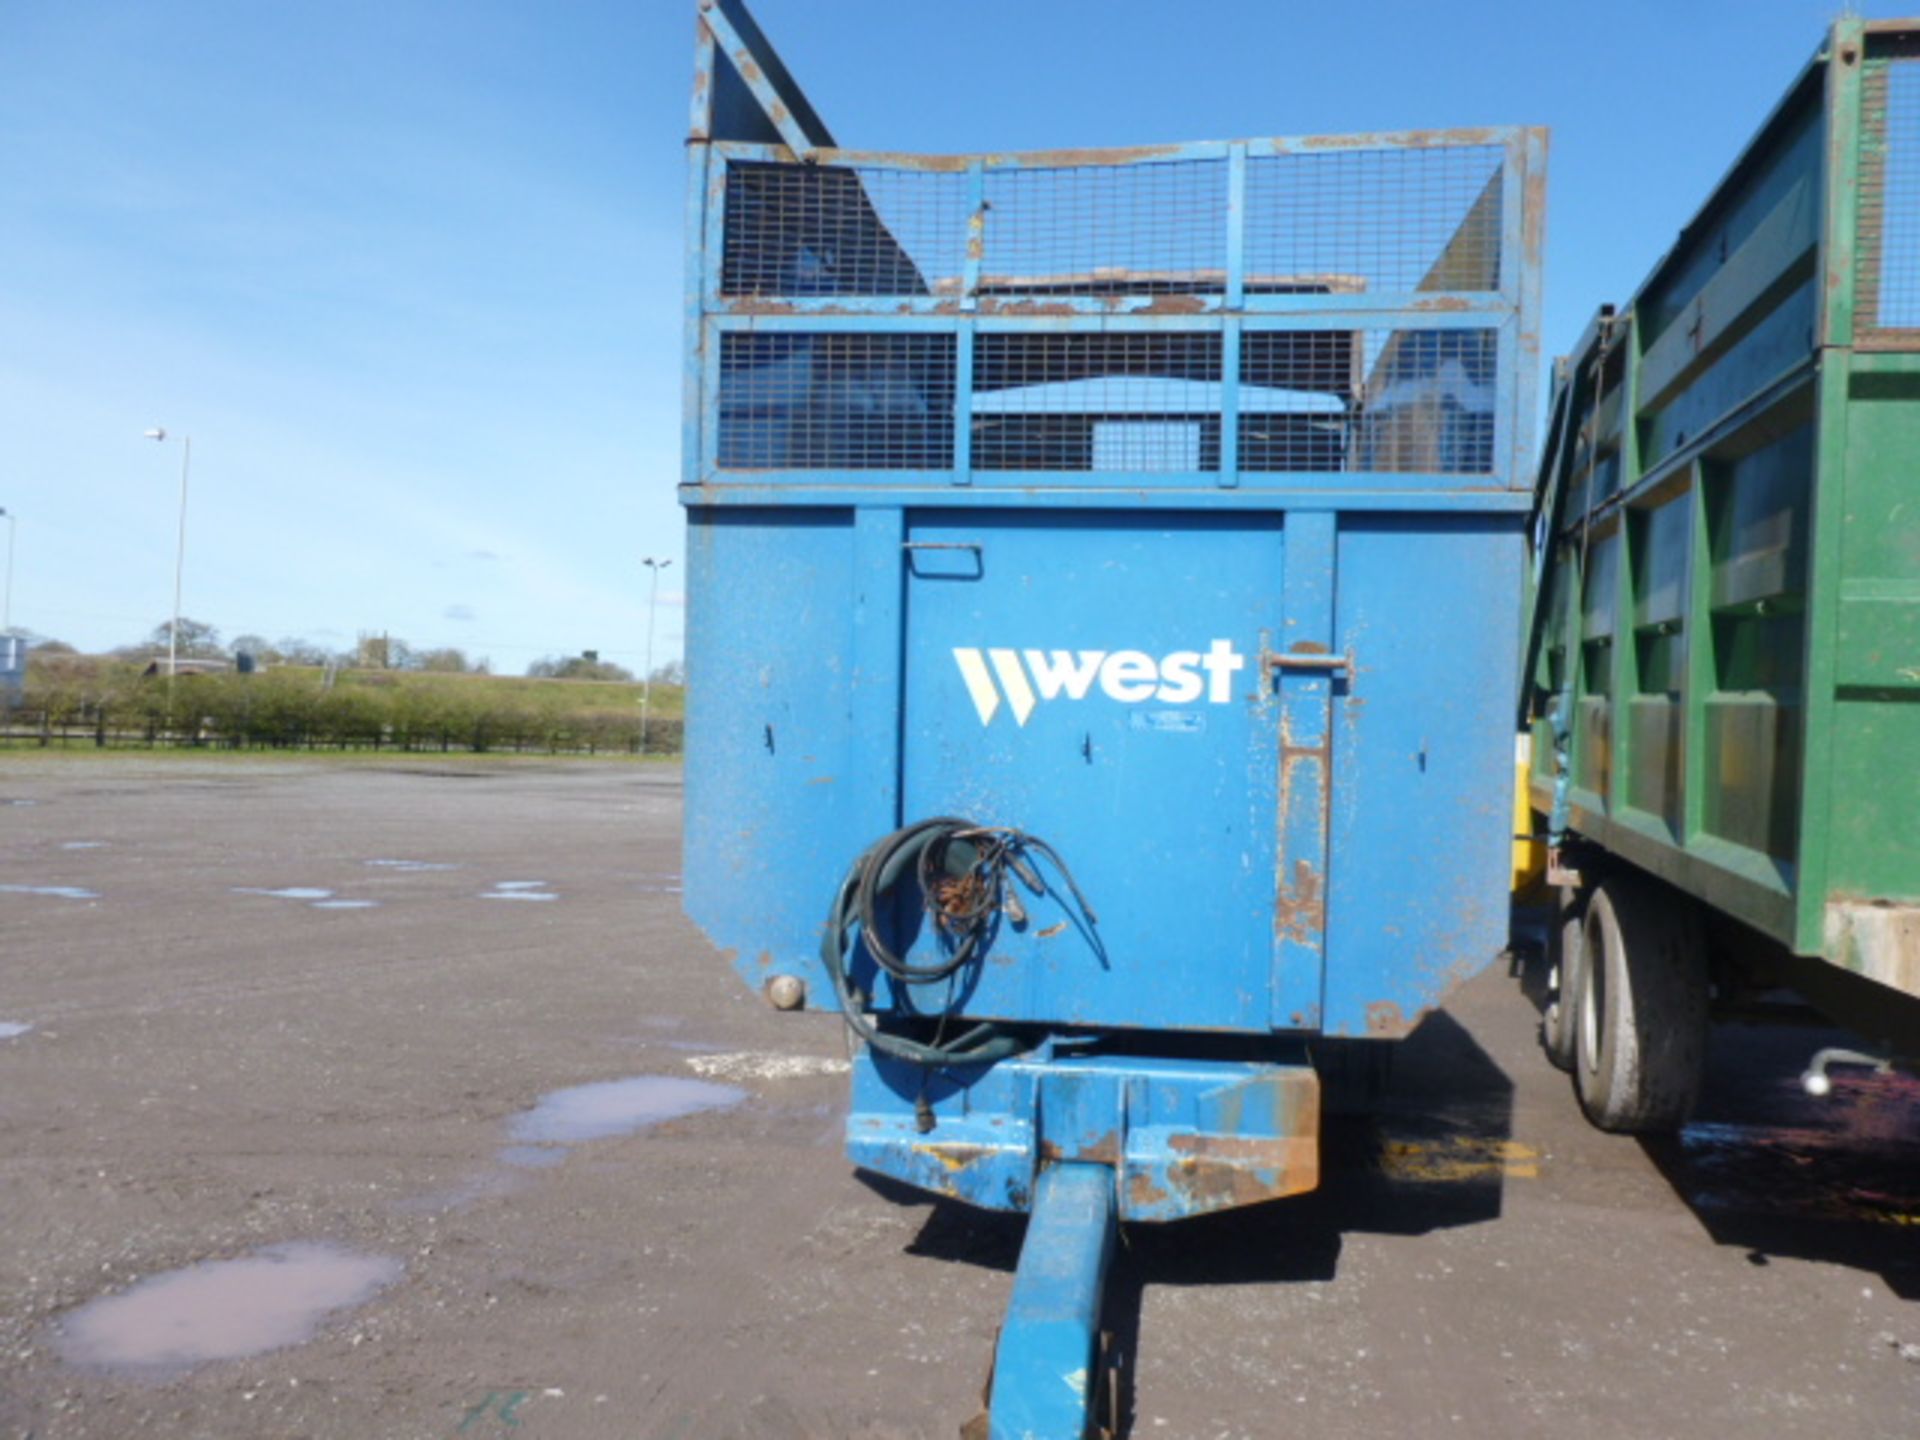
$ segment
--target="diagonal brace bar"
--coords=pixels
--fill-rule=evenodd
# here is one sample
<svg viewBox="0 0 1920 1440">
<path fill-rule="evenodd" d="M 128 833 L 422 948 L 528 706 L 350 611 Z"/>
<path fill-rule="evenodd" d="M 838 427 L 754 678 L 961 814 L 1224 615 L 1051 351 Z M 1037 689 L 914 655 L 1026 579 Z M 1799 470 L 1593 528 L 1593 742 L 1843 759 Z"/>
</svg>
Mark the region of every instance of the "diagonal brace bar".
<svg viewBox="0 0 1920 1440">
<path fill-rule="evenodd" d="M 700 19 L 708 28 L 718 46 L 727 56 L 785 143 L 798 159 L 807 159 L 814 147 L 812 141 L 766 74 L 753 50 L 718 6 L 710 3 L 701 6 Z"/>
<path fill-rule="evenodd" d="M 1100 1163 L 1068 1162 L 1043 1171 L 1039 1179 L 1007 1314 L 996 1350 L 990 1410 L 990 1440 L 1082 1440 L 1088 1431 L 1098 1378 L 1096 1349 L 1104 1283 L 1117 1229 L 1115 1170 Z"/>
</svg>

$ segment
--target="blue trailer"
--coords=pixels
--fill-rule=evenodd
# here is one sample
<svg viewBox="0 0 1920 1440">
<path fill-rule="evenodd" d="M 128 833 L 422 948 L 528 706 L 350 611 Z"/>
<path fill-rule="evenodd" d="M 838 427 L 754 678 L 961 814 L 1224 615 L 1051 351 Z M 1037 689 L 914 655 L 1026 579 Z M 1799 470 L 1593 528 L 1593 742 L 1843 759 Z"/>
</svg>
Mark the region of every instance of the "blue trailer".
<svg viewBox="0 0 1920 1440">
<path fill-rule="evenodd" d="M 973 1204 L 1032 1216 L 995 1365 L 994 1435 L 1079 1435 L 1087 1422 L 1101 1286 L 1119 1221 L 1160 1222 L 1301 1193 L 1316 1186 L 1323 1069 L 1404 1035 L 1505 945 L 1517 614 L 1530 493 L 1546 135 L 1506 128 L 927 157 L 840 149 L 739 0 L 701 0 L 689 173 L 683 502 L 690 522 L 685 908 L 746 979 L 780 1009 L 838 1011 L 857 1037 L 847 1151 L 857 1166 Z"/>
</svg>

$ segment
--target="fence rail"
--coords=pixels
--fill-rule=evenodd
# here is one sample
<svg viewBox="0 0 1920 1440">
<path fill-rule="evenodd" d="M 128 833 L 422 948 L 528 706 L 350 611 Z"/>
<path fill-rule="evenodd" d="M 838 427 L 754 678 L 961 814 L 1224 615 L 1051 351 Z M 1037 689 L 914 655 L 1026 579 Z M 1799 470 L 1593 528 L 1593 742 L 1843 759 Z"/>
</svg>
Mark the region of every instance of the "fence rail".
<svg viewBox="0 0 1920 1440">
<path fill-rule="evenodd" d="M 495 718 L 468 724 L 423 727 L 321 724 L 288 726 L 199 724 L 170 726 L 156 719 L 124 724 L 106 717 L 58 718 L 48 711 L 16 710 L 0 718 L 0 748 L 89 749 L 158 749 L 344 751 L 389 751 L 405 753 L 498 753 L 564 755 L 642 755 L 641 729 L 637 721 L 567 727 L 517 724 Z M 643 753 L 650 755 L 678 755 L 682 749 L 683 721 L 674 717 L 649 721 Z"/>
</svg>

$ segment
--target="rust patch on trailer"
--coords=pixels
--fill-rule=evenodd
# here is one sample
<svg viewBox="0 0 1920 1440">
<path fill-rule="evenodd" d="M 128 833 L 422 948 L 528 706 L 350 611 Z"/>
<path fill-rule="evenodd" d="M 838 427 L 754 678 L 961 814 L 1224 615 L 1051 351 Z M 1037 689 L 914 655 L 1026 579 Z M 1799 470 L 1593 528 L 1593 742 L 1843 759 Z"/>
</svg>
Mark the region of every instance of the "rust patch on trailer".
<svg viewBox="0 0 1920 1440">
<path fill-rule="evenodd" d="M 982 314 L 1020 316 L 1071 316 L 1078 313 L 1073 306 L 1056 302 L 1033 300 L 1011 301 L 983 298 L 978 303 L 978 312 Z"/>
<path fill-rule="evenodd" d="M 1123 164 L 1146 160 L 1179 158 L 1183 148 L 1175 143 L 1154 145 L 1100 149 L 1079 148 L 1020 152 L 1004 152 L 984 155 L 980 158 L 988 167 L 1013 166 L 1028 168 L 1066 168 Z"/>
<path fill-rule="evenodd" d="M 1322 880 L 1317 870 L 1304 858 L 1294 862 L 1293 883 L 1280 886 L 1275 905 L 1275 930 L 1279 939 L 1303 945 L 1314 945 L 1318 942 L 1324 928 L 1325 912 Z"/>
<path fill-rule="evenodd" d="M 1317 745 L 1307 746 L 1296 744 L 1284 708 L 1280 720 L 1280 768 L 1278 805 L 1280 876 L 1275 898 L 1274 923 L 1277 939 L 1307 946 L 1317 945 L 1324 930 L 1325 911 L 1323 878 L 1312 860 L 1302 857 L 1293 862 L 1291 884 L 1286 879 L 1287 833 L 1292 824 L 1296 775 L 1302 765 L 1310 764 L 1318 767 L 1317 802 L 1320 833 L 1326 832 L 1330 800 L 1329 770 L 1331 754 L 1331 732 Z M 1304 639 L 1290 648 L 1297 654 L 1327 653 L 1325 647 Z"/>
<path fill-rule="evenodd" d="M 1149 304 L 1134 313 L 1153 315 L 1179 314 L 1184 315 L 1205 313 L 1208 308 L 1208 299 L 1205 295 L 1165 293 L 1153 297 Z M 1111 300 L 1118 301 L 1133 297 L 1114 296 Z"/>
<path fill-rule="evenodd" d="M 1121 1162 L 1122 1148 L 1120 1132 L 1112 1129 L 1082 1145 L 1065 1146 L 1057 1140 L 1043 1139 L 1037 1147 L 1041 1162 L 1053 1164 L 1071 1161 L 1097 1162 L 1117 1167 Z"/>
<path fill-rule="evenodd" d="M 1392 1001 L 1377 1001 L 1368 1005 L 1366 1012 L 1367 1031 L 1371 1035 L 1388 1038 L 1398 1038 L 1408 1033 L 1426 1012 L 1422 1011 L 1415 1015 L 1412 1025 L 1407 1022 L 1399 1005 Z"/>
<path fill-rule="evenodd" d="M 1471 302 L 1461 297 L 1448 295 L 1449 296 L 1435 296 L 1416 300 L 1410 308 L 1418 312 L 1439 313 L 1464 312 L 1472 308 Z"/>
<path fill-rule="evenodd" d="M 908 152 L 886 151 L 854 151 L 836 147 L 821 147 L 812 152 L 821 163 L 854 167 L 893 168 L 941 173 L 958 173 L 968 171 L 977 157 L 967 155 L 931 155 Z"/>
<path fill-rule="evenodd" d="M 1501 137 L 1494 131 L 1482 127 L 1444 130 L 1399 132 L 1361 132 L 1352 134 L 1304 137 L 1297 143 L 1301 151 L 1392 148 L 1417 149 L 1497 144 Z"/>
<path fill-rule="evenodd" d="M 1541 261 L 1546 199 L 1546 176 L 1544 170 L 1529 165 L 1523 186 L 1523 226 L 1522 230 L 1523 258 L 1530 267 L 1537 267 Z"/>
<path fill-rule="evenodd" d="M 1252 1138 L 1210 1135 L 1175 1135 L 1167 1143 L 1179 1156 L 1166 1167 L 1167 1184 L 1184 1200 L 1183 1209 L 1205 1211 L 1242 1206 L 1312 1191 L 1319 1181 L 1319 1149 L 1317 1135 Z"/>
<path fill-rule="evenodd" d="M 1151 1172 L 1142 1169 L 1131 1172 L 1127 1181 L 1128 1210 L 1134 1213 L 1162 1211 L 1167 1207 L 1172 1197 L 1167 1189 L 1158 1183 Z"/>
</svg>

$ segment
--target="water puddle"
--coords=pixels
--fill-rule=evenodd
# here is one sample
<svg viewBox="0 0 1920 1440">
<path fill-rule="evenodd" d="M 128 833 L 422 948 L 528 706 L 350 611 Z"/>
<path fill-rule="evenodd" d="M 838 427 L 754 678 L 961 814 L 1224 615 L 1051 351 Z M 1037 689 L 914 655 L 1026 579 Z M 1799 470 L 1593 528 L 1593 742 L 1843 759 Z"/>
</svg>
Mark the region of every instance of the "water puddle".
<svg viewBox="0 0 1920 1440">
<path fill-rule="evenodd" d="M 405 859 L 376 858 L 363 861 L 364 865 L 370 868 L 385 869 L 403 873 L 420 873 L 452 871 L 461 868 L 457 864 L 445 862 L 435 862 Z"/>
<path fill-rule="evenodd" d="M 559 1164 L 567 1153 L 564 1147 L 557 1145 L 526 1144 L 502 1147 L 495 1156 L 501 1163 L 518 1168 L 550 1168 Z"/>
<path fill-rule="evenodd" d="M 37 806 L 39 802 L 37 800 L 20 798 L 10 798 L 0 802 L 10 807 L 25 808 Z"/>
<path fill-rule="evenodd" d="M 631 1134 L 653 1125 L 712 1110 L 730 1108 L 747 1099 L 747 1093 L 737 1087 L 675 1077 L 642 1076 L 565 1088 L 547 1094 L 532 1108 L 509 1121 L 509 1136 L 516 1143 L 500 1153 L 503 1160 L 520 1147 L 553 1147 Z"/>
<path fill-rule="evenodd" d="M 25 1034 L 34 1028 L 31 1022 L 0 1021 L 0 1040 L 12 1039 Z"/>
<path fill-rule="evenodd" d="M 92 900 L 100 898 L 99 892 L 75 886 L 40 886 L 13 884 L 0 884 L 0 893 L 42 896 L 72 900 Z"/>
<path fill-rule="evenodd" d="M 535 1181 L 530 1172 L 552 1168 L 564 1162 L 571 1146 L 593 1140 L 632 1134 L 657 1124 L 708 1111 L 730 1108 L 749 1098 L 746 1092 L 733 1087 L 674 1077 L 642 1076 L 565 1088 L 544 1095 L 534 1107 L 508 1119 L 508 1143 L 494 1152 L 495 1165 L 461 1182 L 399 1203 L 401 1209 L 415 1213 L 444 1213 L 517 1193 Z"/>
<path fill-rule="evenodd" d="M 307 902 L 310 908 L 329 910 L 356 910 L 376 908 L 380 902 L 368 899 L 338 898 L 333 890 L 323 888 L 294 886 L 274 889 L 257 887 L 232 887 L 233 893 Z"/>
<path fill-rule="evenodd" d="M 558 896 L 547 888 L 548 881 L 496 881 L 490 890 L 482 893 L 479 898 L 491 900 L 545 902 L 557 900 Z"/>
<path fill-rule="evenodd" d="M 404 1267 L 397 1259 L 362 1254 L 325 1244 L 293 1243 L 274 1246 L 240 1259 L 204 1263 L 144 1279 L 123 1292 L 93 1300 L 70 1313 L 58 1327 L 57 1349 L 70 1364 L 129 1371 L 160 1379 L 204 1362 L 253 1356 L 309 1340 L 334 1311 L 363 1303 L 402 1276 Z"/>
<path fill-rule="evenodd" d="M 640 894 L 678 894 L 683 893 L 680 875 L 672 875 L 643 877 L 637 887 Z"/>
<path fill-rule="evenodd" d="M 66 851 L 82 851 L 107 848 L 108 842 L 93 840 L 77 840 L 62 843 L 59 848 Z"/>
</svg>

